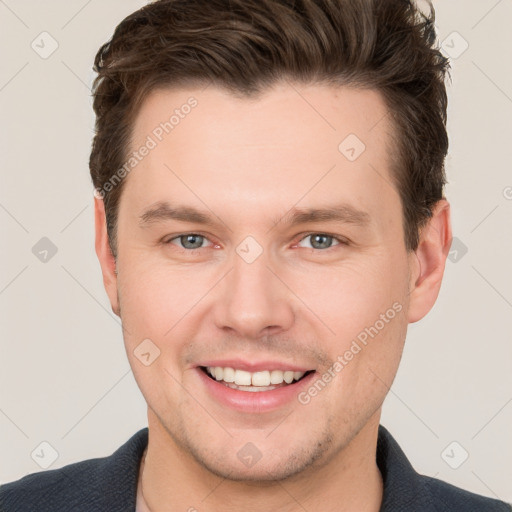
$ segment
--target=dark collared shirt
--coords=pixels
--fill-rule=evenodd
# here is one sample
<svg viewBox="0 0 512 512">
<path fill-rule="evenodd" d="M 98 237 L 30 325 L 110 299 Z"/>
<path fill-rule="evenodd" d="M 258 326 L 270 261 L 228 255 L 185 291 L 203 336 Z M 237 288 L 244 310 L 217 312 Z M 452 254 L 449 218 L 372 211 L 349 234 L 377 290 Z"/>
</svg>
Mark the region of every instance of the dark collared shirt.
<svg viewBox="0 0 512 512">
<path fill-rule="evenodd" d="M 68 465 L 58 469 L 45 471 L 28 475 L 16 481 L 0 487 L 0 512 L 135 512 L 138 474 L 142 455 L 148 440 L 148 429 L 144 427 L 109 457 L 92 459 Z M 438 480 L 417 474 L 397 443 L 386 429 L 380 425 L 377 446 L 377 464 L 382 474 L 384 485 L 383 500 L 380 512 L 512 512 L 512 506 L 500 501 L 476 495 Z"/>
</svg>

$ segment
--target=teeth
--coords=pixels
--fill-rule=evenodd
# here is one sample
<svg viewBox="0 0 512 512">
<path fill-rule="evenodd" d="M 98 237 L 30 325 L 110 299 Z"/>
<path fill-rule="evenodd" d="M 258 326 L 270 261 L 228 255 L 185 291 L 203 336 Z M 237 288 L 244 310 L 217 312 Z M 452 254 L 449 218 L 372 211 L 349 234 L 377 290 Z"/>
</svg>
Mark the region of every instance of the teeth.
<svg viewBox="0 0 512 512">
<path fill-rule="evenodd" d="M 251 385 L 251 373 L 246 371 L 240 370 L 235 370 L 234 381 L 235 384 L 240 385 Z"/>
<path fill-rule="evenodd" d="M 290 383 L 293 381 L 294 376 L 294 372 L 292 371 L 285 371 L 283 377 L 285 382 L 289 384 Z"/>
<path fill-rule="evenodd" d="M 260 371 L 252 374 L 251 383 L 254 386 L 269 386 L 270 384 L 270 372 L 268 371 Z"/>
<path fill-rule="evenodd" d="M 227 367 L 223 369 L 222 376 L 221 375 L 223 381 L 230 383 L 235 382 L 235 370 L 232 368 Z"/>
<path fill-rule="evenodd" d="M 275 385 L 284 383 L 289 384 L 302 378 L 305 372 L 295 371 L 288 370 L 288 371 L 275 370 L 269 371 L 259 371 L 253 373 L 229 367 L 207 367 L 207 372 L 218 381 L 223 381 L 227 383 L 233 383 L 239 386 L 245 386 L 268 387 L 271 385 Z"/>
<path fill-rule="evenodd" d="M 270 372 L 270 383 L 273 384 L 281 384 L 284 380 L 283 376 L 283 372 L 279 370 L 274 370 Z"/>
</svg>

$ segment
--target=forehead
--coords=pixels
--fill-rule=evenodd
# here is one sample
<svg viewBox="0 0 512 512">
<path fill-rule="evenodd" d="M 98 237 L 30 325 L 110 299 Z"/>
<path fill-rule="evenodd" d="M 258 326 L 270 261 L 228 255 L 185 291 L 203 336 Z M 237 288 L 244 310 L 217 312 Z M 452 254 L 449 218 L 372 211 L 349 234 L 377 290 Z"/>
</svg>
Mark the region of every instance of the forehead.
<svg viewBox="0 0 512 512">
<path fill-rule="evenodd" d="M 332 201 L 349 203 L 378 217 L 386 210 L 396 216 L 400 211 L 397 193 L 393 186 L 390 172 L 392 144 L 391 131 L 385 103 L 377 91 L 343 87 L 307 86 L 282 83 L 255 98 L 238 98 L 212 85 L 204 89 L 163 89 L 152 92 L 142 106 L 134 124 L 131 151 L 136 151 L 151 141 L 151 149 L 130 174 L 123 194 L 134 208 L 141 210 L 160 201 L 177 201 L 206 209 L 204 197 L 218 210 L 231 205 L 233 214 L 268 212 L 273 220 L 293 206 L 315 207 Z"/>
<path fill-rule="evenodd" d="M 256 151 L 258 145 L 291 146 L 298 152 L 303 142 L 307 142 L 303 152 L 311 153 L 313 143 L 317 152 L 339 150 L 338 145 L 348 134 L 356 135 L 371 151 L 384 142 L 390 128 L 387 116 L 388 110 L 381 94 L 375 90 L 350 87 L 334 87 L 323 85 L 300 85 L 287 82 L 279 82 L 256 96 L 241 98 L 213 85 L 200 89 L 182 89 L 178 88 L 158 89 L 150 93 L 142 105 L 134 125 L 134 146 L 147 135 L 154 134 L 157 139 L 163 138 L 168 145 L 186 144 L 193 147 L 195 143 L 212 144 L 219 151 L 243 146 L 246 151 L 251 147 Z"/>
</svg>

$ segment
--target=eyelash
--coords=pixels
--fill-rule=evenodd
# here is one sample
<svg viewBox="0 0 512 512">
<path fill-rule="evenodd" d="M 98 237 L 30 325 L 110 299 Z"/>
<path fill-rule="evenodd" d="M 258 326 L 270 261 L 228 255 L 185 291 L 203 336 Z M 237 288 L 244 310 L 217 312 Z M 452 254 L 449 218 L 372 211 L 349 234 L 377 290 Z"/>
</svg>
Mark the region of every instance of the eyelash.
<svg viewBox="0 0 512 512">
<path fill-rule="evenodd" d="M 349 245 L 349 241 L 331 234 L 323 232 L 312 232 L 302 235 L 301 237 L 296 243 L 300 243 L 305 239 L 311 236 L 316 235 L 320 235 L 325 236 L 337 241 L 339 243 L 325 249 L 320 249 L 310 248 L 313 250 L 319 252 L 327 252 L 331 249 L 333 249 L 339 245 L 345 246 Z M 210 240 L 206 236 L 199 233 L 192 232 L 190 233 L 185 233 L 179 234 L 167 240 L 162 242 L 165 245 L 169 245 L 174 240 L 179 239 L 184 236 L 191 236 L 189 235 L 199 236 L 207 240 Z M 204 248 L 206 247 L 201 247 L 194 249 L 189 249 L 182 247 L 177 246 L 177 248 L 185 252 L 191 253 Z M 308 249 L 307 247 L 304 249 Z"/>
</svg>

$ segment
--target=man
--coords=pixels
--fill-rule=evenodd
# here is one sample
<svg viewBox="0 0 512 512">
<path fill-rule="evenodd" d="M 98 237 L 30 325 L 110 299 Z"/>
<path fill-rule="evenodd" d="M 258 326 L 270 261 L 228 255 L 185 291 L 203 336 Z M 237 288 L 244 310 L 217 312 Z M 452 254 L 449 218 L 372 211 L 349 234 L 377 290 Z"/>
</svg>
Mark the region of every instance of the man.
<svg viewBox="0 0 512 512">
<path fill-rule="evenodd" d="M 415 473 L 392 436 L 379 423 L 382 405 L 396 373 L 406 337 L 407 325 L 423 318 L 436 302 L 451 241 L 450 206 L 443 194 L 444 160 L 447 151 L 445 74 L 449 64 L 436 48 L 432 11 L 427 18 L 405 0 L 159 0 L 126 18 L 96 56 L 94 102 L 98 122 L 89 165 L 96 192 L 96 250 L 112 309 L 122 320 L 125 345 L 132 370 L 148 405 L 148 425 L 110 457 L 86 461 L 26 477 L 2 488 L 1 510 L 75 511 L 252 510 L 364 511 L 511 510 L 507 503 L 479 496 Z"/>
</svg>

